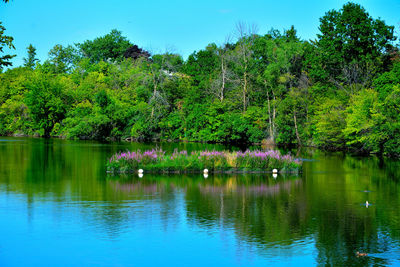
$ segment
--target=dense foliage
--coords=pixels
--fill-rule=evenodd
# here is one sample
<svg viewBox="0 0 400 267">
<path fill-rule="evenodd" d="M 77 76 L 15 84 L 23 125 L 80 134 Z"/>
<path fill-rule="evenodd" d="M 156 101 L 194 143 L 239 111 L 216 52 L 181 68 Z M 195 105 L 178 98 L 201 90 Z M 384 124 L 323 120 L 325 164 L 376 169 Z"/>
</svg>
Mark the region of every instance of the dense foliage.
<svg viewBox="0 0 400 267">
<path fill-rule="evenodd" d="M 294 27 L 282 32 L 273 29 L 264 35 L 256 34 L 242 23 L 237 26 L 238 38 L 233 42 L 220 45 L 211 44 L 202 50 L 194 52 L 185 61 L 180 55 L 169 53 L 152 55 L 132 43 L 117 30 L 99 38 L 68 46 L 57 45 L 50 51 L 48 60 L 38 64 L 33 46 L 29 47 L 25 66 L 9 69 L 0 75 L 0 135 L 33 135 L 88 139 L 124 139 L 149 140 L 154 139 L 241 143 L 276 143 L 282 145 L 312 145 L 333 149 L 349 149 L 363 153 L 382 153 L 394 156 L 400 156 L 400 58 L 393 26 L 388 26 L 382 19 L 374 19 L 359 4 L 347 3 L 342 9 L 329 11 L 320 20 L 320 32 L 314 41 L 306 41 L 299 38 Z M 12 40 L 0 33 L 6 45 L 10 45 Z"/>
</svg>

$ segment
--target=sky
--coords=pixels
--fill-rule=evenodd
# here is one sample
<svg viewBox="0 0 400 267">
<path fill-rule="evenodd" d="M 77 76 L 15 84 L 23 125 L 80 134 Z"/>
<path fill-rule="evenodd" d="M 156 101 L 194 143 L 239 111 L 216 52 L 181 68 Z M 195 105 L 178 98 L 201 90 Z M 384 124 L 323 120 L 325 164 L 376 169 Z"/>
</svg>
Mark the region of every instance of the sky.
<svg viewBox="0 0 400 267">
<path fill-rule="evenodd" d="M 6 29 L 5 34 L 14 37 L 15 50 L 10 51 L 17 55 L 13 60 L 13 66 L 23 65 L 23 58 L 27 56 L 26 47 L 31 43 L 37 50 L 37 57 L 43 62 L 48 56 L 48 52 L 55 44 L 67 45 L 81 42 L 105 35 L 113 29 L 117 29 L 133 43 L 153 53 L 172 52 L 181 54 L 185 58 L 195 51 L 201 50 L 211 43 L 222 44 L 229 35 L 234 40 L 235 25 L 239 22 L 257 25 L 259 34 L 264 34 L 272 28 L 280 30 L 289 29 L 292 24 L 296 27 L 299 37 L 305 40 L 315 39 L 318 32 L 319 20 L 326 12 L 332 9 L 338 10 L 348 1 L 336 0 L 245 0 L 205 0 L 201 1 L 173 0 L 167 1 L 159 0 L 153 1 L 121 0 L 108 1 L 98 0 L 42 0 L 38 1 L 26 0 L 11 0 L 8 4 L 0 0 L 0 19 Z M 396 35 L 399 36 L 400 24 L 400 0 L 360 0 L 355 2 L 361 4 L 373 18 L 382 18 L 387 24 L 396 26 Z M 10 53 L 9 49 L 4 51 Z"/>
</svg>

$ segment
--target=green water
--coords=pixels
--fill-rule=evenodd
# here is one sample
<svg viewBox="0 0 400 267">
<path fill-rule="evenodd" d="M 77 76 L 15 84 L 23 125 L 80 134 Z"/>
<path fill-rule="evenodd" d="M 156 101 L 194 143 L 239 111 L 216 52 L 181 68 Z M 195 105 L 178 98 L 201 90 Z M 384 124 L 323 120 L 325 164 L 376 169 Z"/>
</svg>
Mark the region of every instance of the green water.
<svg viewBox="0 0 400 267">
<path fill-rule="evenodd" d="M 400 265 L 400 165 L 397 161 L 355 157 L 341 153 L 329 153 L 308 149 L 298 152 L 297 156 L 305 159 L 303 173 L 298 176 L 280 175 L 275 179 L 271 174 L 245 175 L 211 175 L 206 179 L 201 175 L 145 175 L 142 179 L 135 175 L 111 176 L 105 173 L 105 162 L 115 152 L 127 149 L 148 149 L 157 146 L 165 150 L 238 149 L 215 145 L 193 144 L 152 144 L 122 143 L 104 144 L 89 142 L 19 138 L 0 138 L 0 266 L 205 266 L 272 266 L 276 265 L 323 266 L 374 266 Z M 357 251 L 369 255 L 357 257 Z M 363 204 L 367 201 L 372 204 L 367 207 Z"/>
</svg>

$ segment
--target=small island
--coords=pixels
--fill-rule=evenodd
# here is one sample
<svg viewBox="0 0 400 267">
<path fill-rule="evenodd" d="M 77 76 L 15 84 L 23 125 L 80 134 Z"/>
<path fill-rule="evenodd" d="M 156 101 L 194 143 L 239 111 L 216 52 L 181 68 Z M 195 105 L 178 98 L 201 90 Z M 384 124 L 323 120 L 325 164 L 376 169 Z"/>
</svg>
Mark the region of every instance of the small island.
<svg viewBox="0 0 400 267">
<path fill-rule="evenodd" d="M 115 153 L 109 160 L 107 164 L 107 172 L 112 173 L 134 173 L 141 169 L 147 172 L 174 173 L 193 173 L 206 171 L 215 173 L 256 172 L 272 172 L 274 168 L 280 172 L 292 172 L 296 173 L 301 171 L 302 165 L 301 161 L 288 154 L 283 156 L 279 151 L 272 150 L 266 151 L 261 151 L 257 150 L 253 151 L 248 150 L 244 152 L 214 151 L 194 151 L 189 154 L 186 150 L 181 151 L 175 150 L 171 155 L 160 149 L 154 149 L 142 152 L 140 150 Z"/>
</svg>

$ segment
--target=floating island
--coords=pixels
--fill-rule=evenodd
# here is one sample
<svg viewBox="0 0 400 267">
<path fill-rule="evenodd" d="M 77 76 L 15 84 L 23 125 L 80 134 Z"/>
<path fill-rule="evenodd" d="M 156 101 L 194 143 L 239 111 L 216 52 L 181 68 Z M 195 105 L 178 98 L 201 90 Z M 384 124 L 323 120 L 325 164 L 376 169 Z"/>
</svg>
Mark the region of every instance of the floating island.
<svg viewBox="0 0 400 267">
<path fill-rule="evenodd" d="M 302 161 L 288 154 L 283 156 L 279 151 L 274 150 L 262 151 L 257 150 L 253 151 L 248 150 L 244 152 L 214 151 L 194 151 L 189 154 L 186 150 L 180 151 L 176 150 L 169 154 L 160 149 L 154 149 L 142 152 L 140 150 L 121 152 L 114 154 L 107 163 L 107 173 L 133 173 L 137 172 L 141 173 L 145 172 L 152 173 L 200 173 L 204 172 L 217 173 L 264 173 L 275 172 L 292 173 L 298 173 L 302 167 Z"/>
</svg>

